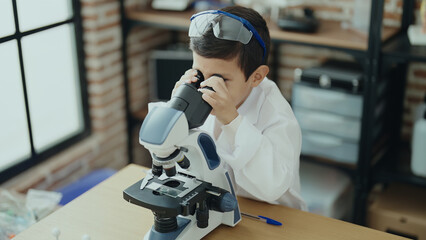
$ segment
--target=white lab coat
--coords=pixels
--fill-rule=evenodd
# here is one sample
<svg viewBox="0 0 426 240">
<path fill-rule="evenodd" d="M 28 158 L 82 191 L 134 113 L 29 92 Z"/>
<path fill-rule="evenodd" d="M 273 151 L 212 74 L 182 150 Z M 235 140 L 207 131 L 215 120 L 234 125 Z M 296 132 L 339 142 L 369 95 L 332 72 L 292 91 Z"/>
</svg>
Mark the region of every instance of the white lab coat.
<svg viewBox="0 0 426 240">
<path fill-rule="evenodd" d="M 303 210 L 308 210 L 300 194 L 299 161 L 302 140 L 300 128 L 290 106 L 274 82 L 266 78 L 258 86 L 254 88 L 246 100 L 238 109 L 239 116 L 232 122 L 224 127 L 211 114 L 201 128 L 214 136 L 216 142 L 218 155 L 224 161 L 233 181 L 237 195 L 276 204 L 280 204 Z"/>
<path fill-rule="evenodd" d="M 224 126 L 219 123 L 213 115 L 209 116 L 201 129 L 209 133 L 215 139 L 218 154 L 229 172 L 237 195 L 267 202 L 274 204 L 279 204 L 303 210 L 308 210 L 300 194 L 299 161 L 302 140 L 300 128 L 290 106 L 274 82 L 266 78 L 254 88 L 246 100 L 238 109 L 239 116 L 229 124 Z M 160 103 L 149 103 L 149 109 L 155 106 Z"/>
</svg>

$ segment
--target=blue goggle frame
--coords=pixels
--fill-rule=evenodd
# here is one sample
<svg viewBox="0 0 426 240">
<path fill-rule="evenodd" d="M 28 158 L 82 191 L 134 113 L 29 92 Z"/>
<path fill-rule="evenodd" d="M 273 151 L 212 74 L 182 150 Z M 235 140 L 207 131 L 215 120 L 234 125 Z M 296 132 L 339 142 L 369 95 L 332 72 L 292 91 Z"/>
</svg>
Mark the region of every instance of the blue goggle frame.
<svg viewBox="0 0 426 240">
<path fill-rule="evenodd" d="M 250 22 L 245 19 L 230 13 L 219 10 L 208 10 L 192 15 L 190 19 L 192 22 L 196 17 L 207 14 L 221 14 L 229 17 L 241 22 L 246 29 L 251 32 L 263 49 L 262 63 L 263 62 L 264 62 L 266 54 L 266 47 L 264 42 L 256 30 L 251 24 Z"/>
</svg>

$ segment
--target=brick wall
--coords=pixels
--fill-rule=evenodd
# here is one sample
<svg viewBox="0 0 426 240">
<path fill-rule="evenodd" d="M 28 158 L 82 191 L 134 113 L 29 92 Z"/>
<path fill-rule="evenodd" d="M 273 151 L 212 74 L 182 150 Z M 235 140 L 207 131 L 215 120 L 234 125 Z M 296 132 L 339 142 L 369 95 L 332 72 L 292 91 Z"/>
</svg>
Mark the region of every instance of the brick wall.
<svg viewBox="0 0 426 240">
<path fill-rule="evenodd" d="M 149 64 L 149 57 L 152 50 L 171 41 L 171 35 L 169 31 L 154 28 L 144 27 L 136 27 L 132 29 L 127 42 L 128 50 L 128 67 L 129 85 L 130 103 L 131 111 L 134 112 L 146 108 L 149 97 L 149 81 L 150 77 Z M 133 152 L 134 162 L 146 166 L 151 166 L 151 160 L 148 152 L 144 147 L 140 145 L 138 139 L 139 127 L 134 127 L 131 139 L 130 139 L 133 143 Z"/>
</svg>

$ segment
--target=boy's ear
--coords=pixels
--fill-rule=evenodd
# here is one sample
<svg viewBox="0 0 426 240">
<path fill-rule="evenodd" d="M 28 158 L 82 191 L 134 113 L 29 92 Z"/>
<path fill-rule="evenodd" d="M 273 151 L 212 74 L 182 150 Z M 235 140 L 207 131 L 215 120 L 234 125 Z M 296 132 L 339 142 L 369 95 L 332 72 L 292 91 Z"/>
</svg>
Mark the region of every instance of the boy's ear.
<svg viewBox="0 0 426 240">
<path fill-rule="evenodd" d="M 266 65 L 261 65 L 252 73 L 250 77 L 251 79 L 251 86 L 254 87 L 258 86 L 266 76 L 269 72 L 269 67 Z"/>
</svg>

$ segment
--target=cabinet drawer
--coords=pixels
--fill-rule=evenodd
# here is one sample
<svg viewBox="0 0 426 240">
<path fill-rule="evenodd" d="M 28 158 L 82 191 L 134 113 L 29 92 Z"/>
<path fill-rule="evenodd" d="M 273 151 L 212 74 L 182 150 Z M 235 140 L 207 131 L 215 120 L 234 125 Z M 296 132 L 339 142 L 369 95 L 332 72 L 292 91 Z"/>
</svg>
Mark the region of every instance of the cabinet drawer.
<svg viewBox="0 0 426 240">
<path fill-rule="evenodd" d="M 362 114 L 362 96 L 343 92 L 313 87 L 299 83 L 295 83 L 293 86 L 292 104 L 296 107 L 300 107 L 317 110 L 325 111 L 342 115 L 352 117 L 360 118 Z"/>
<path fill-rule="evenodd" d="M 341 138 L 325 134 L 317 133 L 309 131 L 302 131 L 302 154 L 327 158 L 340 162 L 345 163 L 356 164 L 358 157 L 358 150 L 359 146 L 357 143 L 345 141 Z"/>
<path fill-rule="evenodd" d="M 330 113 L 304 109 L 297 107 L 293 109 L 296 117 L 302 129 L 315 131 L 325 133 L 354 141 L 358 141 L 360 137 L 360 133 L 361 123 L 360 119 L 347 117 L 340 115 Z"/>
</svg>

